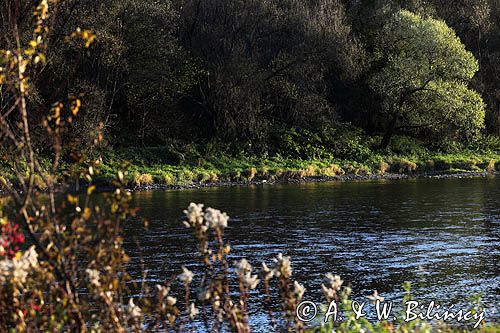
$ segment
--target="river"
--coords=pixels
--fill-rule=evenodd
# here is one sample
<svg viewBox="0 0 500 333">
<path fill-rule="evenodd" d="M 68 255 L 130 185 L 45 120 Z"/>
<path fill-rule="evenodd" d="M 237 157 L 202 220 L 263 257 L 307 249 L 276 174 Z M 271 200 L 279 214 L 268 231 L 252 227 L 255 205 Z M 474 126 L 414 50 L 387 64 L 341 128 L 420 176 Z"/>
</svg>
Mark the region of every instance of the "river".
<svg viewBox="0 0 500 333">
<path fill-rule="evenodd" d="M 232 246 L 231 261 L 245 257 L 256 267 L 263 261 L 269 264 L 276 255 L 281 252 L 292 257 L 294 278 L 304 283 L 307 289 L 305 299 L 323 303 L 320 287 L 324 274 L 328 272 L 341 275 L 347 284 L 351 284 L 354 298 L 360 299 L 376 290 L 388 300 L 396 302 L 402 298 L 402 283 L 410 280 L 415 299 L 424 302 L 434 300 L 444 305 L 467 308 L 471 306 L 467 298 L 476 293 L 481 293 L 486 309 L 486 319 L 491 322 L 500 320 L 500 178 L 474 178 L 470 179 L 428 179 L 384 181 L 338 182 L 269 185 L 242 187 L 218 187 L 205 189 L 138 192 L 133 194 L 133 204 L 141 208 L 140 215 L 150 221 L 149 231 L 145 231 L 138 223 L 127 226 L 128 240 L 138 239 L 150 281 L 163 281 L 185 265 L 195 270 L 194 257 L 195 245 L 188 230 L 182 225 L 182 212 L 191 201 L 226 211 L 232 217 L 225 236 Z M 133 241 L 127 243 L 128 252 L 136 264 L 139 252 Z M 131 265 L 132 273 L 138 273 L 138 265 Z M 256 319 L 264 316 L 254 309 Z"/>
</svg>

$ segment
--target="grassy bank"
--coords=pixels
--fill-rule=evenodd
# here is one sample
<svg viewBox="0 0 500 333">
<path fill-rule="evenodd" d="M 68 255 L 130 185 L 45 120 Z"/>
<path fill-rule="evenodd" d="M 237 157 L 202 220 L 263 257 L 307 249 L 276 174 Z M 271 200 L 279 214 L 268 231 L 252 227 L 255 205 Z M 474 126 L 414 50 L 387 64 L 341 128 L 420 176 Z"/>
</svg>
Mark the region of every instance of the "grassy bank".
<svg viewBox="0 0 500 333">
<path fill-rule="evenodd" d="M 474 146 L 463 146 L 432 150 L 407 137 L 397 138 L 388 150 L 380 151 L 375 148 L 377 140 L 359 137 L 355 143 L 339 152 L 324 147 L 311 149 L 311 153 L 290 154 L 286 157 L 279 153 L 260 155 L 242 152 L 238 153 L 230 152 L 220 147 L 184 147 L 180 150 L 169 147 L 127 148 L 118 149 L 108 148 L 92 157 L 101 157 L 102 163 L 93 180 L 100 185 L 109 185 L 120 170 L 126 169 L 125 177 L 127 185 L 131 188 L 155 185 L 174 186 L 182 186 L 227 183 L 246 183 L 254 181 L 276 182 L 289 180 L 342 178 L 399 175 L 417 176 L 422 175 L 477 173 L 483 172 L 492 173 L 500 171 L 500 145 L 496 140 L 492 143 L 483 142 Z M 15 178 L 7 163 L 0 162 L 1 180 L 13 182 Z M 58 182 L 64 183 L 69 180 L 64 176 L 70 168 L 63 168 Z"/>
<path fill-rule="evenodd" d="M 316 177 L 325 178 L 348 175 L 364 176 L 392 174 L 418 175 L 427 174 L 446 174 L 476 172 L 484 172 L 493 173 L 500 170 L 500 154 L 493 152 L 480 153 L 469 151 L 458 153 L 430 153 L 423 156 L 408 156 L 381 154 L 373 154 L 363 161 L 331 158 L 327 159 L 309 159 L 287 158 L 280 156 L 267 157 L 249 156 L 243 155 L 237 156 L 221 155 L 208 158 L 200 158 L 195 161 L 176 163 L 169 161 L 165 150 L 161 148 L 146 148 L 108 152 L 104 155 L 101 173 L 98 177 L 100 183 L 106 184 L 113 178 L 122 167 L 124 160 L 129 162 L 126 178 L 129 186 L 146 186 L 155 184 L 172 185 L 182 185 L 235 182 L 267 181 L 271 182 L 278 181 L 297 180 Z"/>
</svg>

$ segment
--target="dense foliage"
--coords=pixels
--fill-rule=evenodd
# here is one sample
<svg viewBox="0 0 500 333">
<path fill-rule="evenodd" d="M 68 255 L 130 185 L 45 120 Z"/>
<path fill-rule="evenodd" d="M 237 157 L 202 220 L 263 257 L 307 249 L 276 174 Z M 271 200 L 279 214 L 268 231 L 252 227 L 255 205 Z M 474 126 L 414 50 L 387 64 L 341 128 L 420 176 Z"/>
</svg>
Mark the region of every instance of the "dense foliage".
<svg viewBox="0 0 500 333">
<path fill-rule="evenodd" d="M 389 145 L 391 136 L 398 125 L 409 128 L 423 129 L 441 136 L 455 134 L 459 137 L 472 138 L 477 137 L 484 124 L 484 105 L 479 94 L 468 89 L 466 84 L 474 75 L 478 69 L 477 61 L 471 53 L 466 50 L 454 33 L 444 22 L 428 18 L 424 19 L 420 16 L 407 11 L 399 11 L 382 30 L 376 54 L 384 64 L 381 70 L 373 75 L 370 85 L 383 97 L 383 108 L 390 122 L 382 143 L 384 148 Z"/>
<path fill-rule="evenodd" d="M 160 146 L 194 144 L 228 144 L 232 152 L 274 153 L 289 154 L 290 138 L 295 137 L 294 145 L 318 137 L 322 142 L 334 141 L 328 133 L 346 133 L 354 127 L 371 135 L 386 136 L 377 143 L 387 147 L 391 134 L 402 134 L 421 139 L 433 146 L 449 140 L 466 142 L 477 139 L 484 133 L 500 135 L 500 108 L 498 87 L 500 11 L 499 0 L 466 0 L 450 2 L 439 0 L 399 0 L 353 1 L 343 0 L 225 1 L 184 0 L 180 1 L 108 0 L 94 2 L 67 0 L 56 3 L 58 15 L 48 38 L 47 62 L 33 80 L 31 97 L 28 102 L 34 110 L 44 110 L 59 96 L 85 94 L 85 102 L 75 128 L 67 136 L 89 147 L 88 136 L 102 123 L 112 146 Z M 17 44 L 11 31 L 17 26 L 22 31 L 22 40 L 29 38 L 32 12 L 35 2 L 7 0 L 0 6 L 1 26 L 0 48 L 7 49 Z M 83 48 L 65 39 L 75 25 L 92 30 L 97 37 L 91 48 Z M 8 110 L 13 98 L 2 88 L 0 95 L 1 110 Z M 45 151 L 47 144 L 42 135 L 34 135 L 38 150 Z M 41 114 L 37 111 L 29 115 L 36 120 Z"/>
</svg>

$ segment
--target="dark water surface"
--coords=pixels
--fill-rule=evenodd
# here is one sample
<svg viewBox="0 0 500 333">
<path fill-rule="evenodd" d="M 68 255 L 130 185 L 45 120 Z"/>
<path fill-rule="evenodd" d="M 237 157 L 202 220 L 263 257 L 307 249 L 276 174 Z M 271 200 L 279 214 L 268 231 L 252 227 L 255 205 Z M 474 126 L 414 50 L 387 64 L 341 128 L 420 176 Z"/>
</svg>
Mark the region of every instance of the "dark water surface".
<svg viewBox="0 0 500 333">
<path fill-rule="evenodd" d="M 292 257 L 294 278 L 304 283 L 307 289 L 305 299 L 323 303 L 320 287 L 324 274 L 330 272 L 341 275 L 345 281 L 352 284 L 354 298 L 362 299 L 376 289 L 388 300 L 401 301 L 403 281 L 412 281 L 414 298 L 423 302 L 435 300 L 445 305 L 468 308 L 471 303 L 466 299 L 474 293 L 482 293 L 488 321 L 498 321 L 500 304 L 500 178 L 476 179 L 423 179 L 419 180 L 269 185 L 245 187 L 225 187 L 194 190 L 139 192 L 134 194 L 133 204 L 141 208 L 141 215 L 151 221 L 149 231 L 145 232 L 140 226 L 128 228 L 127 233 L 140 241 L 149 279 L 162 282 L 183 265 L 193 268 L 195 245 L 188 231 L 181 223 L 182 213 L 191 201 L 226 211 L 232 217 L 226 235 L 232 246 L 232 261 L 244 256 L 256 267 L 263 261 L 269 264 L 280 251 Z M 137 259 L 137 248 L 130 242 L 127 252 Z M 256 318 L 263 318 L 264 314 L 256 312 Z"/>
</svg>

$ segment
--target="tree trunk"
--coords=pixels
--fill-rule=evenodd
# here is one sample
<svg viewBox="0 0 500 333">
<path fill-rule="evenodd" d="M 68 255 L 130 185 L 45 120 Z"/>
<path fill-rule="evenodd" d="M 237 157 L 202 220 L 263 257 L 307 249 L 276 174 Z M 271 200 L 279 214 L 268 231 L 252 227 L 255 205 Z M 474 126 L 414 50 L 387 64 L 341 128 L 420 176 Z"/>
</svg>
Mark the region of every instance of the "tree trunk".
<svg viewBox="0 0 500 333">
<path fill-rule="evenodd" d="M 394 117 L 391 121 L 383 137 L 379 148 L 381 149 L 385 149 L 389 146 L 390 142 L 395 130 L 397 121 L 397 117 Z"/>
</svg>

